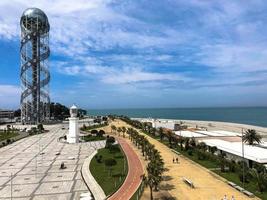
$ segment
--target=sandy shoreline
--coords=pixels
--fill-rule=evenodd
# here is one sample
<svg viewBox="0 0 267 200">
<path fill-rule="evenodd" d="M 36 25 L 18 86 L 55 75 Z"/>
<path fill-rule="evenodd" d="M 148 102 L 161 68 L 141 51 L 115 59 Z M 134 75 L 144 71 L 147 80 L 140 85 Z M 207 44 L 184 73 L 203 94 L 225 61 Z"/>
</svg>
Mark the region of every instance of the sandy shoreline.
<svg viewBox="0 0 267 200">
<path fill-rule="evenodd" d="M 171 119 L 158 119 L 156 120 L 163 121 L 173 121 L 176 123 L 180 123 L 182 120 L 183 124 L 187 125 L 191 127 L 197 127 L 195 126 L 201 127 L 205 127 L 209 130 L 211 131 L 214 130 L 220 130 L 231 131 L 241 133 L 243 128 L 245 132 L 246 129 L 254 129 L 263 136 L 267 141 L 267 127 L 263 127 L 252 125 L 235 123 L 227 122 L 209 121 L 188 120 Z M 150 119 L 151 121 L 151 118 L 131 118 L 134 119 L 145 120 L 145 119 L 149 120 Z"/>
</svg>

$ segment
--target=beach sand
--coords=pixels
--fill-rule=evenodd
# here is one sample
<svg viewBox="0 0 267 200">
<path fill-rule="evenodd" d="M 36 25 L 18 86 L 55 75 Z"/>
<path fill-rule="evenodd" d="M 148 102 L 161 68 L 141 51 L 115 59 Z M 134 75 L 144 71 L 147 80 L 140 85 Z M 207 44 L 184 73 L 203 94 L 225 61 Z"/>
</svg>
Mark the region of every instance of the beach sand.
<svg viewBox="0 0 267 200">
<path fill-rule="evenodd" d="M 254 129 L 263 137 L 264 141 L 267 141 L 267 127 L 263 127 L 245 124 L 234 123 L 228 122 L 208 121 L 189 120 L 171 119 L 158 119 L 156 120 L 165 121 L 173 121 L 179 124 L 182 121 L 184 125 L 188 125 L 190 127 L 194 127 L 198 126 L 198 128 L 204 127 L 208 129 L 208 131 L 220 130 L 229 131 L 233 132 L 242 133 L 242 128 L 244 132 L 248 129 Z M 146 118 L 135 118 L 133 119 L 151 120 L 151 117 L 150 119 Z"/>
</svg>

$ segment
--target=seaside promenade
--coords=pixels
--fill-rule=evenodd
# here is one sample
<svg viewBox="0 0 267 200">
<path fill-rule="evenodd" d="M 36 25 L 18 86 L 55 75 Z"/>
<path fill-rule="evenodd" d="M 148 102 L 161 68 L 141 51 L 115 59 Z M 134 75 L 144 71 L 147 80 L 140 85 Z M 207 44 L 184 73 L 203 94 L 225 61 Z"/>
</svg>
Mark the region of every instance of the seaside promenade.
<svg viewBox="0 0 267 200">
<path fill-rule="evenodd" d="M 67 126 L 62 124 L 61 124 L 44 127 L 49 130 L 49 132 L 38 135 L 31 136 L 20 140 L 4 147 L 0 148 L 1 159 L 0 162 L 0 200 L 14 199 L 29 200 L 63 199 L 65 200 L 80 199 L 81 194 L 89 192 L 81 176 L 81 167 L 87 157 L 97 149 L 104 147 L 105 143 L 100 141 L 86 143 L 72 144 L 60 143 L 57 139 L 67 133 Z M 60 169 L 60 166 L 63 161 L 66 167 L 65 169 Z M 62 130 L 62 126 L 66 126 L 64 130 Z"/>
<path fill-rule="evenodd" d="M 218 176 L 207 169 L 188 159 L 184 157 L 179 155 L 179 163 L 173 163 L 173 158 L 178 156 L 169 149 L 169 148 L 160 142 L 146 135 L 148 139 L 160 152 L 165 163 L 167 170 L 163 175 L 169 179 L 167 181 L 163 181 L 161 185 L 163 189 L 159 192 L 167 193 L 171 196 L 183 200 L 195 200 L 193 199 L 202 200 L 218 200 L 222 199 L 226 194 L 229 200 L 232 195 L 238 200 L 245 200 L 250 198 L 239 192 L 227 184 L 224 179 Z M 190 179 L 194 184 L 196 188 L 194 189 L 191 188 L 182 181 L 183 177 Z M 119 119 L 112 123 L 117 127 L 121 126 L 130 127 L 129 125 Z M 141 199 L 145 200 L 149 199 L 149 190 L 150 189 L 146 188 L 143 195 Z"/>
</svg>

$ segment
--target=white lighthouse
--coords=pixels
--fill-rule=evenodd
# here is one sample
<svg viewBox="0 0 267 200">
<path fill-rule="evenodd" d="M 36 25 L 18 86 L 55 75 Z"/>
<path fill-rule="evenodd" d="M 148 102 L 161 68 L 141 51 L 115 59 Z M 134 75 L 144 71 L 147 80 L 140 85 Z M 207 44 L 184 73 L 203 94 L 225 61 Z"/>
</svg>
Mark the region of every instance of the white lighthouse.
<svg viewBox="0 0 267 200">
<path fill-rule="evenodd" d="M 78 122 L 79 118 L 77 117 L 78 111 L 78 109 L 74 104 L 70 109 L 69 127 L 69 133 L 67 137 L 67 142 L 70 143 L 78 143 L 79 141 L 79 131 Z"/>
</svg>

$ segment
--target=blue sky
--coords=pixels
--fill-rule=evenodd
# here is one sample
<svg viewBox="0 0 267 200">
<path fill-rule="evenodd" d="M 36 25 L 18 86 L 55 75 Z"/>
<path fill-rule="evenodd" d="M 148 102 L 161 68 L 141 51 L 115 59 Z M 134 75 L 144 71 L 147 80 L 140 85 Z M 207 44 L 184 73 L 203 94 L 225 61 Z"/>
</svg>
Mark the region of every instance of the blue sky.
<svg viewBox="0 0 267 200">
<path fill-rule="evenodd" d="M 27 7 L 37 7 L 43 10 L 48 16 L 51 28 L 50 35 L 50 68 L 52 79 L 50 83 L 50 92 L 52 101 L 59 102 L 69 105 L 75 103 L 82 107 L 90 109 L 99 108 L 188 107 L 239 106 L 267 106 L 267 89 L 267 3 L 263 0 L 233 0 L 229 1 L 189 0 L 79 0 L 72 1 L 60 0 L 42 0 L 38 1 L 24 0 L 0 0 L 0 108 L 15 108 L 19 107 L 20 85 L 19 76 L 20 64 L 19 49 L 20 33 L 19 20 L 22 13 Z"/>
</svg>

